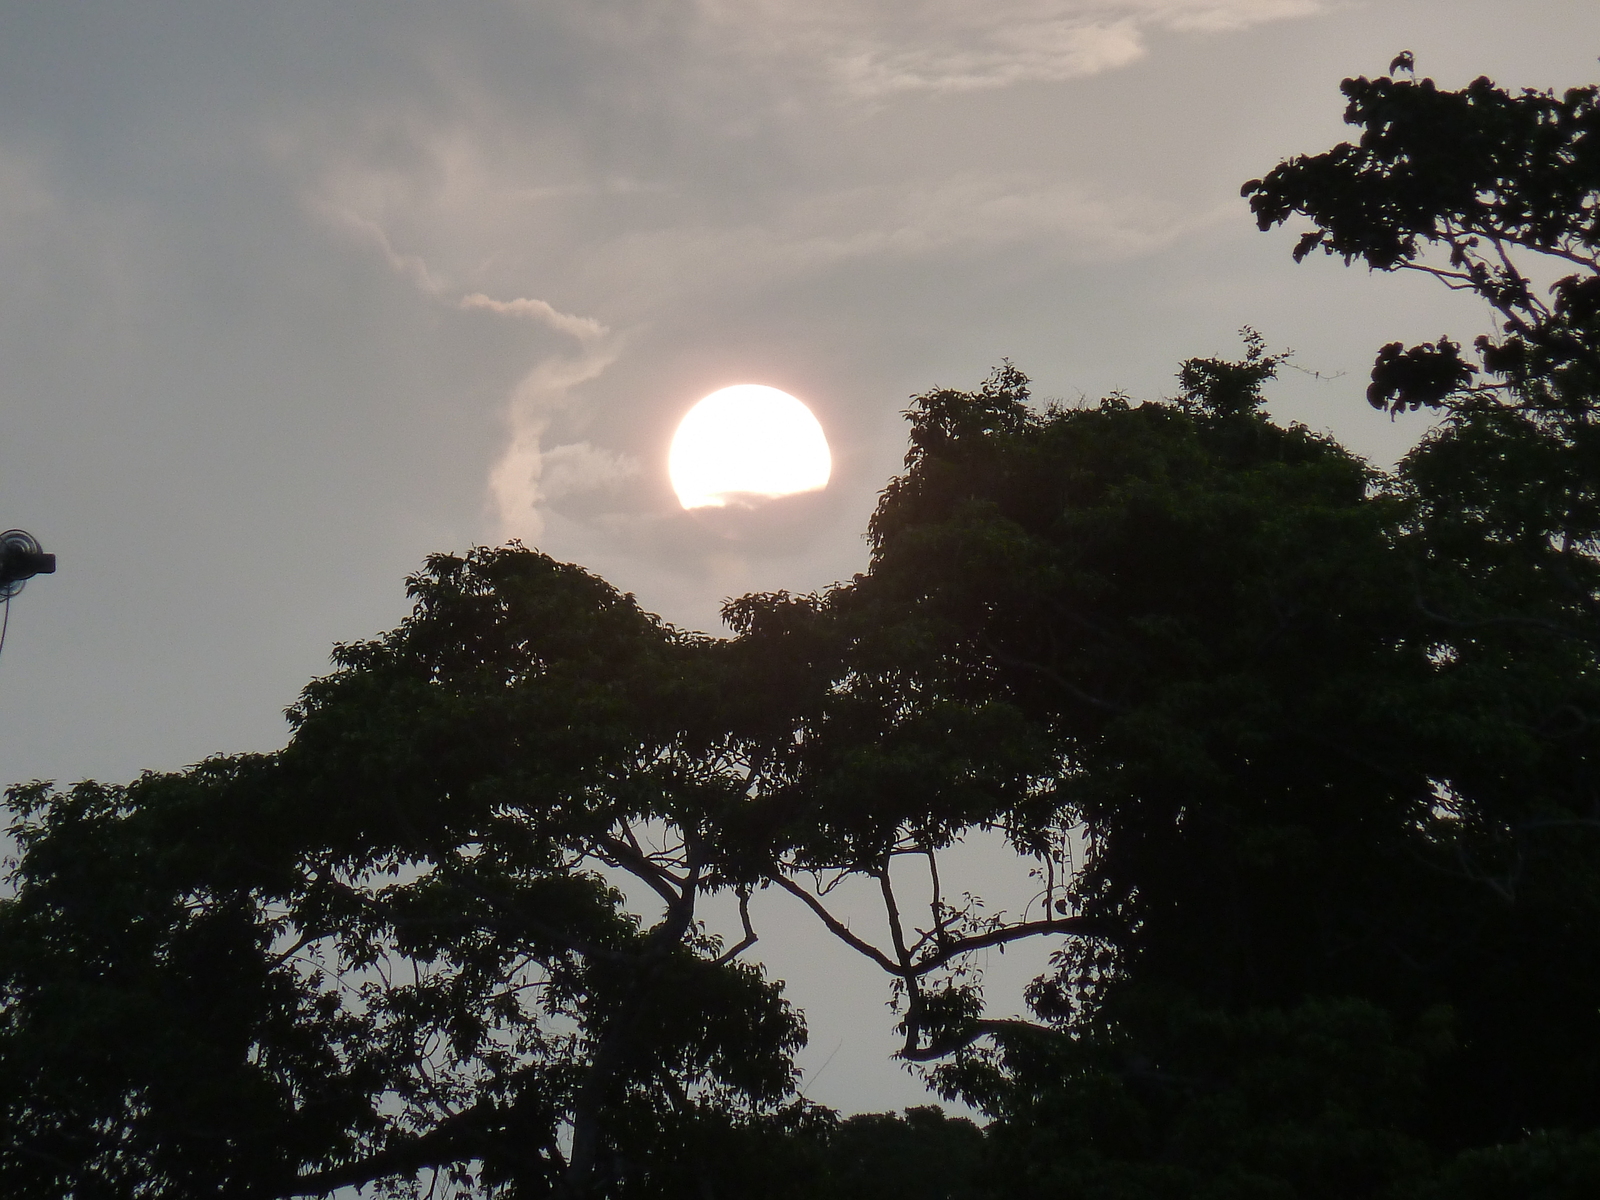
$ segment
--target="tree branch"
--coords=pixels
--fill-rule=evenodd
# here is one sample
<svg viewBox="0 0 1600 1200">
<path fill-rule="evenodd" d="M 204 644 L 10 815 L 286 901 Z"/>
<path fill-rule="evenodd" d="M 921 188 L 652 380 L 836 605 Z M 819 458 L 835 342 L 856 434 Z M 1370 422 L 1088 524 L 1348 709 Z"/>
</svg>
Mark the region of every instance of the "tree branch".
<svg viewBox="0 0 1600 1200">
<path fill-rule="evenodd" d="M 946 943 L 936 954 L 917 960 L 913 967 L 915 975 L 925 974 L 964 954 L 980 949 L 1006 944 L 1030 937 L 1053 933 L 1070 934 L 1111 939 L 1112 932 L 1102 924 L 1086 917 L 1075 916 L 1021 923 L 1005 926 L 967 937 L 958 938 Z"/>
<path fill-rule="evenodd" d="M 758 941 L 758 936 L 753 927 L 749 911 L 750 889 L 748 885 L 740 885 L 737 890 L 739 898 L 739 911 L 744 934 L 743 939 L 715 960 L 715 965 L 722 965 L 735 958 Z"/>
<path fill-rule="evenodd" d="M 1049 1026 L 1016 1018 L 1004 1019 L 979 1019 L 965 1028 L 960 1038 L 931 1043 L 924 1047 L 904 1047 L 897 1055 L 903 1059 L 914 1062 L 926 1062 L 944 1057 L 971 1044 L 981 1037 L 1010 1032 L 1024 1032 L 1042 1035 L 1054 1034 L 1058 1032 Z"/>
<path fill-rule="evenodd" d="M 875 947 L 856 936 L 824 907 L 821 902 L 804 889 L 783 875 L 773 875 L 772 881 L 807 905 L 836 937 L 876 963 L 890 975 L 901 976 L 901 968 Z"/>
<path fill-rule="evenodd" d="M 612 857 L 614 865 L 624 868 L 645 882 L 671 906 L 681 900 L 681 892 L 684 882 L 650 860 L 636 844 L 632 845 L 614 837 L 603 835 L 596 838 L 596 844 Z"/>
</svg>

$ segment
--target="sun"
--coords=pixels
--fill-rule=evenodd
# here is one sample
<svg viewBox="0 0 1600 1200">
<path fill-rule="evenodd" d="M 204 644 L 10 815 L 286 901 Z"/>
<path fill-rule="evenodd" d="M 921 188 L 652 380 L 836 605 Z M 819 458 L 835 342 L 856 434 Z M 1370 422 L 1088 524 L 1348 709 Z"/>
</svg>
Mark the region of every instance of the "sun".
<svg viewBox="0 0 1600 1200">
<path fill-rule="evenodd" d="M 668 462 L 670 482 L 684 509 L 751 505 L 762 500 L 824 489 L 831 475 L 831 454 L 821 426 L 804 403 L 779 389 L 757 384 L 741 384 L 718 390 L 698 402 L 682 419 L 671 443 Z"/>
</svg>

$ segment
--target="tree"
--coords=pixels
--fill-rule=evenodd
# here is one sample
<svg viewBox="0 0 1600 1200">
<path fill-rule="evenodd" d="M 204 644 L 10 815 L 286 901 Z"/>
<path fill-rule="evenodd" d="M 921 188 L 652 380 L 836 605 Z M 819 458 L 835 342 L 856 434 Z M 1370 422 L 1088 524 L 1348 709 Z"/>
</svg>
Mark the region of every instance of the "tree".
<svg viewBox="0 0 1600 1200">
<path fill-rule="evenodd" d="M 1024 377 L 1005 368 L 978 391 L 920 396 L 913 409 L 909 469 L 887 491 L 874 520 L 872 570 L 828 595 L 784 610 L 839 640 L 794 782 L 815 816 L 862 825 L 904 793 L 877 785 L 881 749 L 891 769 L 922 761 L 896 738 L 939 714 L 995 714 L 959 742 L 1008 787 L 949 752 L 916 793 L 915 812 L 940 833 L 907 841 L 918 853 L 976 823 L 1003 827 L 1021 849 L 1080 838 L 1086 858 L 1059 893 L 1044 890 L 1067 935 L 1055 976 L 1032 991 L 1038 1023 L 983 1021 L 979 982 L 961 974 L 926 989 L 892 954 L 879 955 L 906 995 L 907 1057 L 943 1061 L 934 1078 L 992 1114 L 990 1178 L 1004 1196 L 1371 1196 L 1420 1183 L 1436 1156 L 1518 1135 L 1522 1129 L 1596 1123 L 1586 1081 L 1600 1063 L 1600 941 L 1592 935 L 1599 880 L 1587 780 L 1593 742 L 1563 711 L 1594 711 L 1592 649 L 1550 625 L 1563 613 L 1488 588 L 1431 523 L 1439 504 L 1413 474 L 1433 444 L 1388 480 L 1327 439 L 1274 424 L 1260 412 L 1262 390 L 1279 363 L 1252 337 L 1241 361 L 1194 360 L 1181 372 L 1179 399 L 1136 406 L 1116 396 L 1092 408 L 1036 410 Z M 1462 605 L 1494 614 L 1463 633 Z M 929 729 L 922 754 L 955 727 Z"/>
<path fill-rule="evenodd" d="M 750 637 L 725 641 L 673 631 L 585 571 L 514 546 L 434 558 L 409 583 L 416 611 L 394 632 L 336 650 L 336 672 L 309 685 L 290 714 L 294 737 L 281 753 L 219 760 L 119 787 L 26 785 L 9 793 L 21 850 L 13 897 L 0 903 L 0 1104 L 6 1109 L 0 1180 L 17 1197 L 310 1196 L 371 1182 L 398 1196 L 441 1185 L 515 1196 L 798 1196 L 868 1188 L 892 1168 L 860 1160 L 863 1147 L 906 1157 L 909 1145 L 977 1138 L 975 1128 L 926 1113 L 862 1125 L 794 1101 L 792 1055 L 804 1028 L 776 985 L 739 959 L 757 939 L 747 908 L 752 887 L 776 882 L 820 905 L 805 880 L 823 861 L 870 872 L 912 811 L 887 819 L 841 797 L 824 812 L 791 813 L 794 705 L 824 673 L 791 646 L 772 652 L 784 603 L 745 602 Z M 1036 932 L 948 912 L 936 951 L 912 965 L 912 983 L 969 953 Z M 937 748 L 916 779 L 954 778 L 950 763 L 989 759 L 917 725 L 901 742 Z M 745 935 L 729 947 L 705 930 L 698 906 L 719 891 L 736 897 Z M 1011 777 L 1002 761 L 966 790 L 1002 789 Z M 924 1172 L 930 1200 L 950 1181 Z"/>
<path fill-rule="evenodd" d="M 1427 1149 L 1410 1131 L 1442 1019 L 1407 956 L 1438 951 L 1438 928 L 1420 920 L 1439 891 L 1416 857 L 1439 854 L 1419 827 L 1436 793 L 1397 716 L 1435 674 L 1408 597 L 1408 559 L 1392 539 L 1406 509 L 1367 467 L 1327 439 L 1269 422 L 1259 405 L 1279 362 L 1252 334 L 1243 360 L 1186 363 L 1177 402 L 1136 405 L 1119 396 L 1083 409 L 1034 408 L 1022 373 L 1006 366 L 973 394 L 942 389 L 914 400 L 908 471 L 890 485 L 874 519 L 871 570 L 823 597 L 742 602 L 809 645 L 824 685 L 785 691 L 810 696 L 787 789 L 801 796 L 818 849 L 797 838 L 788 869 L 826 852 L 830 867 L 874 872 L 892 915 L 902 907 L 887 879 L 896 855 L 928 857 L 975 825 L 994 826 L 1047 864 L 1070 837 L 1087 855 L 1075 876 L 1044 874 L 1040 900 L 1054 920 L 1031 932 L 1067 935 L 1058 976 L 1035 986 L 1036 1023 L 982 1019 L 981 980 L 959 970 L 929 979 L 913 968 L 940 958 L 940 915 L 885 950 L 863 945 L 903 990 L 906 1058 L 941 1062 L 934 1079 L 990 1112 L 993 1161 L 983 1176 L 997 1196 L 1242 1196 L 1321 1179 L 1323 1196 L 1362 1194 L 1426 1163 Z M 1423 927 L 1391 939 L 1396 914 L 1408 914 Z"/>
<path fill-rule="evenodd" d="M 387 1183 L 400 1195 L 431 1174 L 516 1195 L 707 1195 L 720 1159 L 707 1148 L 738 1145 L 807 1118 L 785 1105 L 804 1026 L 773 983 L 701 930 L 695 905 L 726 884 L 708 852 L 709 832 L 742 791 L 738 748 L 718 714 L 715 646 L 665 627 L 588 573 L 515 547 L 435 559 L 410 583 L 417 611 L 391 635 L 338 649 L 336 673 L 309 686 L 291 714 L 295 736 L 281 754 L 212 761 L 178 775 L 149 775 L 128 787 L 35 785 L 13 791 L 21 850 L 16 895 L 0 907 L 0 1104 L 5 1111 L 0 1173 L 8 1196 L 317 1196 L 349 1184 Z M 627 905 L 623 883 L 655 902 L 643 921 Z"/>
<path fill-rule="evenodd" d="M 1502 319 L 1501 337 L 1481 336 L 1475 341 L 1484 372 L 1500 381 L 1487 387 L 1530 414 L 1586 426 L 1600 376 L 1600 220 L 1593 201 L 1600 186 L 1600 87 L 1572 88 L 1562 96 L 1530 90 L 1512 96 L 1483 77 L 1457 92 L 1440 90 L 1433 80 L 1345 79 L 1346 122 L 1364 129 L 1360 140 L 1318 155 L 1293 158 L 1242 188 L 1263 231 L 1301 214 L 1313 223 L 1294 248 L 1296 262 L 1318 248 L 1381 271 L 1416 270 L 1484 298 Z M 1470 385 L 1478 370 L 1460 358 L 1459 345 L 1442 336 L 1438 343 L 1405 349 L 1397 342 L 1380 350 L 1368 397 L 1377 408 L 1461 407 L 1479 390 Z M 1540 282 L 1558 274 L 1544 294 Z"/>
<path fill-rule="evenodd" d="M 981 1193 L 980 1173 L 984 1150 L 983 1132 L 968 1119 L 947 1117 L 936 1105 L 908 1108 L 903 1117 L 892 1114 L 859 1114 L 845 1119 L 834 1126 L 825 1148 L 825 1166 L 816 1195 L 834 1200 L 882 1200 L 885 1196 L 921 1200 L 975 1200 Z"/>
<path fill-rule="evenodd" d="M 1385 805 L 1398 832 L 1432 793 L 1419 772 L 1394 784 L 1343 753 L 1339 734 L 1400 742 L 1374 689 L 1423 652 L 1393 647 L 1400 569 L 1384 538 L 1394 505 L 1368 495 L 1369 469 L 1324 439 L 1274 426 L 1255 410 L 1277 362 L 1254 341 L 1243 363 L 1191 362 L 1182 404 L 1133 406 L 1118 396 L 1091 410 L 1031 410 L 1022 373 L 1007 367 L 976 393 L 934 392 L 914 402 L 908 474 L 891 484 L 874 519 L 872 570 L 813 606 L 821 624 L 844 644 L 797 745 L 805 746 L 793 784 L 827 821 L 872 823 L 866 836 L 833 848 L 835 870 L 896 853 L 928 854 L 975 825 L 1001 826 L 1022 850 L 1046 856 L 1072 834 L 1086 835 L 1090 859 L 1075 881 L 1045 878 L 1046 932 L 1082 934 L 1073 994 L 1082 1000 L 1139 935 L 1142 971 L 1160 955 L 1230 999 L 1275 999 L 1307 987 L 1305 931 L 1369 921 L 1324 885 L 1372 862 L 1369 832 L 1350 829 L 1351 809 L 1327 803 L 1320 818 L 1297 805 L 1309 762 L 1330 765 L 1313 786 L 1352 805 Z M 958 983 L 941 992 L 946 1028 L 926 1045 L 907 1041 L 906 1056 L 937 1058 L 995 1028 L 976 1020 L 976 986 Z M 1272 907 L 1244 903 L 1252 869 L 1291 873 L 1315 916 L 1280 896 Z M 913 1025 L 919 997 L 907 968 L 889 953 L 878 956 L 909 992 Z M 1261 820 L 1260 847 L 1240 846 L 1237 824 Z M 884 819 L 901 812 L 928 827 L 920 832 Z M 1230 914 L 1227 938 L 1214 929 L 1219 900 Z M 1365 690 L 1375 711 L 1347 711 Z"/>
<path fill-rule="evenodd" d="M 1417 270 L 1485 299 L 1500 317 L 1500 329 L 1475 339 L 1476 367 L 1447 336 L 1430 346 L 1385 345 L 1376 358 L 1368 400 L 1380 407 L 1433 407 L 1443 419 L 1401 466 L 1394 488 L 1411 508 L 1402 533 L 1419 563 L 1411 601 L 1434 637 L 1441 689 L 1416 732 L 1431 747 L 1444 813 L 1455 823 L 1460 875 L 1499 895 L 1480 937 L 1488 945 L 1456 986 L 1477 1003 L 1462 1007 L 1468 1041 L 1495 1051 L 1469 1056 L 1475 1081 L 1507 1097 L 1497 1121 L 1447 1103 L 1445 1122 L 1471 1137 L 1506 1137 L 1519 1128 L 1597 1122 L 1587 1080 L 1599 1064 L 1588 1027 L 1595 989 L 1596 842 L 1597 590 L 1600 582 L 1600 166 L 1600 88 L 1509 94 L 1482 78 L 1455 92 L 1421 80 L 1345 80 L 1346 121 L 1363 129 L 1359 143 L 1288 161 L 1244 188 L 1263 230 L 1300 215 L 1312 223 L 1294 251 L 1298 259 L 1317 248 L 1380 271 Z"/>
<path fill-rule="evenodd" d="M 1368 399 L 1380 407 L 1439 407 L 1443 421 L 1392 477 L 1377 474 L 1329 441 L 1266 421 L 1258 406 L 1277 361 L 1252 341 L 1242 362 L 1189 362 L 1176 404 L 1037 411 L 1022 375 L 1007 367 L 976 392 L 935 391 L 913 402 L 911 455 L 873 518 L 870 572 L 808 605 L 845 642 L 821 706 L 840 715 L 807 726 L 808 794 L 827 801 L 833 776 L 874 758 L 845 715 L 855 703 L 892 716 L 896 734 L 940 712 L 996 714 L 984 761 L 1012 771 L 1010 786 L 960 795 L 948 765 L 920 792 L 941 833 L 992 823 L 1036 853 L 1081 835 L 1087 862 L 1063 893 L 1044 896 L 1064 917 L 1060 972 L 1032 992 L 1045 1028 L 981 1020 L 978 982 L 960 976 L 921 996 L 901 961 L 877 954 L 908 995 L 906 1057 L 953 1058 L 935 1077 L 996 1115 L 995 1138 L 1052 1150 L 1010 1157 L 1012 1195 L 1094 1188 L 1109 1195 L 1367 1195 L 1416 1183 L 1432 1158 L 1550 1128 L 1593 1128 L 1600 1120 L 1591 1082 L 1600 1066 L 1600 976 L 1595 627 L 1600 545 L 1594 429 L 1600 171 L 1595 88 L 1509 96 L 1481 80 L 1454 94 L 1420 81 L 1346 82 L 1362 145 L 1290 162 L 1246 188 L 1265 227 L 1297 211 L 1315 222 L 1296 254 L 1321 246 L 1381 269 L 1417 269 L 1485 296 L 1504 318 L 1498 336 L 1478 339 L 1479 369 L 1452 342 L 1380 351 Z M 1069 1111 L 1103 1120 L 1123 1111 L 1141 1132 L 1111 1151 Z M 1295 1089 L 1261 1089 L 1240 1075 L 1299 1056 Z M 1565 270 L 1542 300 L 1528 256 Z M 1566 1143 L 1556 1140 L 1516 1161 L 1542 1162 Z M 1231 1068 L 1205 1049 L 1208 1038 L 1231 1047 Z"/>
<path fill-rule="evenodd" d="M 133 783 L 14 789 L 21 857 L 0 915 L 0 1182 L 19 1197 L 294 1196 L 370 1182 L 407 1195 L 427 1183 L 522 1197 L 941 1195 L 1447 1200 L 1537 1188 L 1563 1198 L 1593 1191 L 1600 1065 L 1599 465 L 1594 461 L 1600 200 L 1595 88 L 1555 96 L 1384 79 L 1345 82 L 1362 144 L 1287 163 L 1245 188 L 1264 227 L 1301 213 L 1315 226 L 1300 244 L 1479 291 L 1503 317 L 1470 364 L 1452 340 L 1379 352 L 1370 401 L 1439 409 L 1440 424 L 1392 475 L 1376 471 L 1330 439 L 1267 418 L 1263 395 L 1283 360 L 1248 330 L 1242 358 L 1188 361 L 1172 401 L 1039 408 L 1009 363 L 972 393 L 940 388 L 912 400 L 907 463 L 872 517 L 870 570 L 818 596 L 753 595 L 729 603 L 727 640 L 671 630 L 594 576 L 517 546 L 434 558 L 410 584 L 417 608 L 392 634 L 339 649 L 334 673 L 305 689 L 287 748 Z M 903 1058 L 990 1115 L 985 1131 L 928 1111 L 843 1120 L 794 1099 L 792 1058 L 804 1026 L 745 953 L 757 941 L 747 901 L 758 887 L 783 890 L 885 972 L 900 1009 Z M 1027 912 L 997 915 L 947 889 L 941 856 L 975 829 L 1002 833 L 1039 885 Z M 1058 939 L 1054 970 L 1029 990 L 1032 1019 L 987 1019 L 977 952 L 1040 936 Z M 830 904 L 840 878 L 869 880 L 884 902 L 881 931 L 846 923 Z M 727 947 L 703 923 L 706 897 L 734 900 L 743 929 Z M 1546 302 L 1528 256 L 1563 264 Z"/>
</svg>

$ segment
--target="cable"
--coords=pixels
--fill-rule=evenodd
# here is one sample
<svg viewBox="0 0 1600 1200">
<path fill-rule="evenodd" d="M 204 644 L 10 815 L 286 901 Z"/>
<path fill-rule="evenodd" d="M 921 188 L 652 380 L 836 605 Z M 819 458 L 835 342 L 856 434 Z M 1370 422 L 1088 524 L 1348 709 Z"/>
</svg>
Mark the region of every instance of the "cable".
<svg viewBox="0 0 1600 1200">
<path fill-rule="evenodd" d="M 11 598 L 11 594 L 8 592 L 0 602 L 0 606 L 4 608 L 3 618 L 0 618 L 0 651 L 2 651 L 9 622 L 9 607 Z"/>
</svg>

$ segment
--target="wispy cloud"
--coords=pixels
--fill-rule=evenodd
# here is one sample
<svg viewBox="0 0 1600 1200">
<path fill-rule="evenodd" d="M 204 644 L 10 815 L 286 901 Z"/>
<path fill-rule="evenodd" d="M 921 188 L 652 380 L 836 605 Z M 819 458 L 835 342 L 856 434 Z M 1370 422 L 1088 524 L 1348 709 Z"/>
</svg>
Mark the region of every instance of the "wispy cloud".
<svg viewBox="0 0 1600 1200">
<path fill-rule="evenodd" d="M 837 273 L 917 261 L 961 260 L 1031 246 L 1036 256 L 1064 264 L 1134 259 L 1153 254 L 1199 231 L 1239 216 L 1239 202 L 1231 196 L 1214 205 L 1196 206 L 1190 198 L 1167 200 L 1037 174 L 962 174 L 921 184 L 840 187 L 796 198 L 750 222 L 722 225 L 672 224 L 653 229 L 621 232 L 595 247 L 588 267 L 603 277 L 626 279 L 635 296 L 651 296 L 659 306 L 691 286 L 701 295 L 724 295 Z"/>
<path fill-rule="evenodd" d="M 545 449 L 542 443 L 553 416 L 570 402 L 572 389 L 599 377 L 620 352 L 615 345 L 596 344 L 583 347 L 577 355 L 554 357 L 539 363 L 514 389 L 507 408 L 508 444 L 489 474 L 489 492 L 501 537 L 535 541 L 545 528 L 545 504 L 576 492 L 613 485 L 639 469 L 636 463 L 581 442 Z"/>
<path fill-rule="evenodd" d="M 1323 0 L 991 0 L 982 4 L 959 0 L 704 0 L 702 11 L 709 21 L 732 33 L 755 56 L 803 53 L 815 62 L 826 63 L 837 85 L 854 97 L 880 97 L 907 91 L 965 91 L 1087 76 L 1126 65 L 1142 56 L 1151 31 L 1216 32 L 1315 14 L 1324 8 Z"/>
<path fill-rule="evenodd" d="M 841 302 L 908 271 L 984 269 L 985 258 L 1057 269 L 1080 263 L 1143 259 L 1239 210 L 1232 186 L 1222 198 L 1152 189 L 1144 179 L 1099 176 L 1089 160 L 1024 160 L 1005 170 L 972 141 L 913 132 L 927 143 L 885 155 L 869 152 L 877 120 L 895 121 L 894 96 L 978 90 L 1093 75 L 1136 61 L 1160 32 L 1191 37 L 1313 14 L 1335 0 L 797 0 L 662 0 L 641 20 L 652 0 L 621 0 L 621 4 L 564 10 L 561 35 L 587 58 L 592 86 L 578 100 L 518 80 L 515 105 L 484 85 L 479 58 L 437 53 L 427 67 L 442 100 L 436 106 L 357 112 L 345 123 L 285 126 L 274 151 L 303 171 L 312 205 L 436 304 L 527 329 L 527 369 L 504 403 L 505 441 L 488 474 L 487 505 L 498 535 L 540 539 L 553 509 L 568 517 L 587 507 L 571 498 L 621 483 L 641 469 L 619 449 L 647 458 L 632 416 L 653 401 L 655 381 L 601 379 L 627 345 L 642 354 L 694 312 L 719 313 L 730 330 L 743 310 L 783 311 L 820 279 L 835 279 Z M 1026 117 L 1033 100 L 1022 94 L 1004 102 Z"/>
<path fill-rule="evenodd" d="M 447 290 L 447 285 L 435 277 L 422 257 L 414 254 L 404 254 L 396 250 L 388 234 L 380 224 L 347 208 L 326 204 L 320 206 L 323 215 L 331 222 L 359 240 L 376 248 L 396 274 L 406 279 L 424 293 L 436 296 Z"/>
<path fill-rule="evenodd" d="M 576 352 L 548 355 L 530 370 L 513 390 L 506 408 L 507 444 L 488 474 L 489 497 L 501 538 L 538 539 L 545 527 L 544 506 L 551 500 L 612 485 L 638 472 L 638 463 L 582 441 L 545 449 L 543 442 L 553 416 L 570 402 L 572 389 L 598 378 L 620 353 L 620 343 L 608 326 L 595 318 L 566 313 L 544 299 L 524 296 L 502 301 L 479 291 L 461 295 L 454 305 L 463 311 L 482 311 L 539 325 L 576 342 Z M 381 224 L 342 207 L 323 205 L 324 214 L 380 252 L 393 271 L 428 296 L 441 299 L 454 290 L 420 255 L 398 251 Z"/>
<path fill-rule="evenodd" d="M 571 495 L 587 493 L 611 488 L 640 474 L 641 465 L 637 459 L 599 448 L 585 441 L 554 446 L 545 451 L 541 458 L 541 473 L 538 481 L 540 500 L 553 501 Z"/>
<path fill-rule="evenodd" d="M 527 318 L 543 324 L 556 331 L 586 342 L 601 340 L 610 333 L 608 327 L 593 318 L 581 317 L 561 312 L 542 299 L 519 298 L 508 301 L 496 300 L 482 293 L 473 293 L 462 298 L 458 305 L 463 309 L 481 309 L 509 316 Z"/>
<path fill-rule="evenodd" d="M 460 309 L 486 311 L 539 324 L 578 342 L 578 353 L 548 358 L 533 369 L 514 390 L 508 407 L 509 443 L 490 473 L 489 488 L 502 536 L 535 540 L 544 532 L 543 506 L 552 500 L 613 485 L 639 470 L 637 462 L 580 441 L 545 449 L 542 444 L 552 416 L 569 402 L 571 389 L 597 378 L 621 352 L 608 327 L 597 319 L 562 312 L 543 299 L 520 297 L 505 301 L 474 292 L 459 300 Z"/>
</svg>

